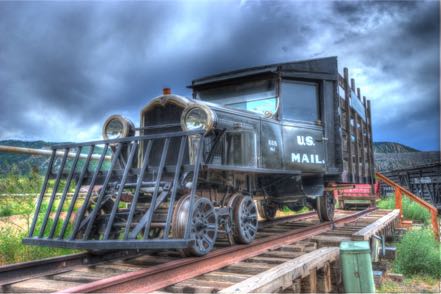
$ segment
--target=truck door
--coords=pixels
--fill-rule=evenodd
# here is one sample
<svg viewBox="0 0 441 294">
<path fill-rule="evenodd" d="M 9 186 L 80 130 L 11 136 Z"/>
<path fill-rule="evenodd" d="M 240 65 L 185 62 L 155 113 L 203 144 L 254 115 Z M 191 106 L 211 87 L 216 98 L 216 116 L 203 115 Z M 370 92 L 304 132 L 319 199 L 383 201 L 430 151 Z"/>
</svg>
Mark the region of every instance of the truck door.
<svg viewBox="0 0 441 294">
<path fill-rule="evenodd" d="M 326 164 L 324 137 L 324 130 L 320 114 L 319 87 L 319 83 L 288 80 L 282 80 L 280 92 L 281 100 L 281 110 L 283 131 L 284 161 L 284 168 L 301 170 L 305 173 L 312 172 L 324 172 Z"/>
</svg>

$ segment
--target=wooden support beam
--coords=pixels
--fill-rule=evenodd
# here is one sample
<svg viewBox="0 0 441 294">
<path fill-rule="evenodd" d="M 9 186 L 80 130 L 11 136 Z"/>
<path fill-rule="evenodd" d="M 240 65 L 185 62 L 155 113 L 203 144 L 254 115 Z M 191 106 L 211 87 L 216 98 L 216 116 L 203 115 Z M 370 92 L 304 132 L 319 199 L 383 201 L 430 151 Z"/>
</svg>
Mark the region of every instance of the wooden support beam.
<svg viewBox="0 0 441 294">
<path fill-rule="evenodd" d="M 359 116 L 356 111 L 355 113 L 354 111 L 354 130 L 355 144 L 354 148 L 355 158 L 355 164 L 354 162 L 355 168 L 355 179 L 358 184 L 360 181 L 360 163 L 359 156 L 360 152 L 359 147 L 359 140 L 360 140 L 358 124 L 359 124 Z"/>
<path fill-rule="evenodd" d="M 224 288 L 228 287 L 233 283 L 225 282 L 209 281 L 193 279 L 191 279 L 175 284 L 166 288 L 166 291 L 170 291 L 174 293 L 183 293 L 187 292 L 194 293 L 214 293 Z"/>
<path fill-rule="evenodd" d="M 362 128 L 363 124 L 363 120 L 361 116 L 356 112 L 355 111 L 356 133 L 356 154 L 357 174 L 357 180 L 358 184 L 363 182 L 362 177 L 363 172 L 361 169 L 361 155 L 363 151 L 364 150 L 360 148 L 361 142 L 359 142 L 363 140 Z M 357 97 L 361 102 L 360 93 L 360 88 L 355 89 L 357 93 Z"/>
<path fill-rule="evenodd" d="M 253 292 L 256 293 L 280 291 L 292 286 L 293 282 L 297 279 L 309 276 L 309 281 L 316 280 L 316 269 L 323 267 L 326 263 L 336 261 L 339 256 L 339 247 L 325 247 L 305 254 L 295 259 L 290 260 L 258 274 L 243 281 L 222 290 L 218 293 L 249 293 Z M 316 282 L 315 285 L 311 285 L 311 288 L 316 286 Z"/>
<path fill-rule="evenodd" d="M 309 293 L 317 293 L 317 268 L 312 268 L 309 272 L 309 278 L 308 276 L 309 284 Z"/>
<path fill-rule="evenodd" d="M 331 265 L 331 282 L 334 294 L 335 293 L 340 293 L 344 292 L 343 285 L 341 270 L 341 266 L 340 261 L 338 258 L 335 262 L 331 262 L 330 267 Z"/>
<path fill-rule="evenodd" d="M 370 184 L 372 184 L 373 185 L 375 181 L 374 160 L 373 142 L 372 131 L 371 109 L 371 105 L 369 100 L 367 100 L 367 106 L 366 110 L 367 114 L 368 130 L 368 145 L 370 150 L 369 151 L 369 159 L 368 163 L 369 167 L 369 172 Z M 372 189 L 373 191 L 373 186 Z"/>
<path fill-rule="evenodd" d="M 301 279 L 296 279 L 293 283 L 291 288 L 293 293 L 301 293 Z"/>
<path fill-rule="evenodd" d="M 320 272 L 318 276 L 317 287 L 318 292 L 321 293 L 329 293 L 333 290 L 332 289 L 331 268 L 330 263 L 326 262 Z"/>
<path fill-rule="evenodd" d="M 226 282 L 237 283 L 248 278 L 252 276 L 253 275 L 234 273 L 222 271 L 214 271 L 209 273 L 208 273 L 201 276 L 197 277 L 197 279 L 202 280 L 212 281 L 219 282 Z"/>
<path fill-rule="evenodd" d="M 366 113 L 365 116 L 365 121 L 362 121 L 361 124 L 361 135 L 362 155 L 362 175 L 363 181 L 361 182 L 366 183 L 367 181 L 366 166 L 365 162 L 367 158 L 366 156 L 366 154 L 367 156 L 365 147 L 366 145 L 366 137 L 367 133 L 366 126 Z M 365 110 L 366 108 L 366 99 L 367 98 L 363 97 L 363 103 Z M 358 88 L 357 94 L 360 99 L 361 99 L 360 89 Z"/>
<path fill-rule="evenodd" d="M 347 159 L 348 167 L 348 179 L 349 183 L 354 181 L 353 174 L 353 169 L 352 146 L 352 130 L 350 122 L 351 122 L 351 109 L 350 104 L 351 90 L 349 84 L 349 77 L 348 68 L 344 68 L 344 72 L 345 104 L 345 111 L 346 119 L 345 123 L 346 129 L 346 137 L 347 151 L 347 155 L 348 161 Z"/>
</svg>

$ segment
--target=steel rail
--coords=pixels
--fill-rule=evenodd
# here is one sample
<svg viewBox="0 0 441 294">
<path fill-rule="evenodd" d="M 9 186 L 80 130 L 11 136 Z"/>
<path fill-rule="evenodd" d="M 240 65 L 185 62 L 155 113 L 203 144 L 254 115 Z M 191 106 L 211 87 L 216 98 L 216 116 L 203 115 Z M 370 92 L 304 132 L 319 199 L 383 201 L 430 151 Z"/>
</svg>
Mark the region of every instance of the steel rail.
<svg viewBox="0 0 441 294">
<path fill-rule="evenodd" d="M 237 245 L 220 249 L 210 253 L 205 256 L 188 258 L 177 260 L 140 270 L 73 287 L 63 290 L 57 293 L 78 293 L 95 292 L 104 293 L 141 292 L 143 293 L 155 291 L 182 281 L 204 274 L 258 255 L 269 250 L 273 250 L 285 245 L 300 241 L 331 230 L 337 225 L 342 225 L 346 223 L 351 222 L 371 212 L 376 210 L 376 208 L 370 208 L 338 219 L 333 222 L 326 222 L 309 227 L 293 230 L 289 232 L 278 235 L 260 239 L 248 245 Z"/>
<path fill-rule="evenodd" d="M 83 265 L 88 265 L 100 262 L 140 254 L 136 252 L 124 251 L 116 251 L 102 255 L 95 255 L 88 253 L 80 253 L 61 256 L 19 263 L 2 266 L 0 266 L 0 288 L 10 284 L 37 277 L 48 275 L 56 274 L 72 270 L 73 267 Z"/>
<path fill-rule="evenodd" d="M 48 258 L 26 262 L 0 266 L 0 287 L 33 278 L 49 275 L 58 274 L 70 271 L 77 266 L 88 265 L 103 261 L 110 261 L 110 260 L 122 257 L 126 257 L 139 254 L 138 252 L 134 253 L 129 253 L 129 251 L 118 251 L 116 252 L 111 252 L 100 256 L 87 253 L 80 253 Z M 271 221 L 264 221 L 258 223 L 261 228 L 283 223 L 310 218 L 316 215 L 314 211 L 291 216 L 282 217 Z"/>
<path fill-rule="evenodd" d="M 88 257 L 88 253 L 78 253 L 80 254 L 75 254 L 58 257 L 13 264 L 2 266 L 0 268 L 0 286 L 3 286 L 12 283 L 20 281 L 27 278 L 34 277 L 36 274 L 41 275 L 42 272 L 48 272 L 57 271 L 73 265 L 82 264 L 84 260 Z"/>
</svg>

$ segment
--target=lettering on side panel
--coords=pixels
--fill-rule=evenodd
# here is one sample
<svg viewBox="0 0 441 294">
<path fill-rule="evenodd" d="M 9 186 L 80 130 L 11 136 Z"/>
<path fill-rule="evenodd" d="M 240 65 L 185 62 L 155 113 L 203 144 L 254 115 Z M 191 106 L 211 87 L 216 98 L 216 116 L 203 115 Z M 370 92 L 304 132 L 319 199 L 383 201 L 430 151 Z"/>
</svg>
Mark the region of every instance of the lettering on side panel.
<svg viewBox="0 0 441 294">
<path fill-rule="evenodd" d="M 325 160 L 320 158 L 320 155 L 316 153 L 291 153 L 291 160 L 292 162 L 308 164 L 325 164 Z M 297 144 L 300 146 L 315 146 L 314 138 L 311 136 L 299 136 L 301 135 L 297 136 Z"/>
<path fill-rule="evenodd" d="M 269 150 L 273 152 L 275 152 L 278 145 L 276 140 L 269 139 L 268 142 Z"/>
</svg>

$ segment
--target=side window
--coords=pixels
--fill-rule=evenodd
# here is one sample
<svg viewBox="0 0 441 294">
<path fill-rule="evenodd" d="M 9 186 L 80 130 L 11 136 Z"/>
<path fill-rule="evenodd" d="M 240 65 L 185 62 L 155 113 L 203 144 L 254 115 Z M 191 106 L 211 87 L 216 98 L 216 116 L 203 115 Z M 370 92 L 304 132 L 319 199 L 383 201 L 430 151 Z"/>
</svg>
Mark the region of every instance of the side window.
<svg viewBox="0 0 441 294">
<path fill-rule="evenodd" d="M 318 95 L 318 84 L 294 81 L 288 81 L 284 80 L 281 85 L 281 97 L 283 117 L 285 119 L 314 122 L 319 120 Z"/>
</svg>

